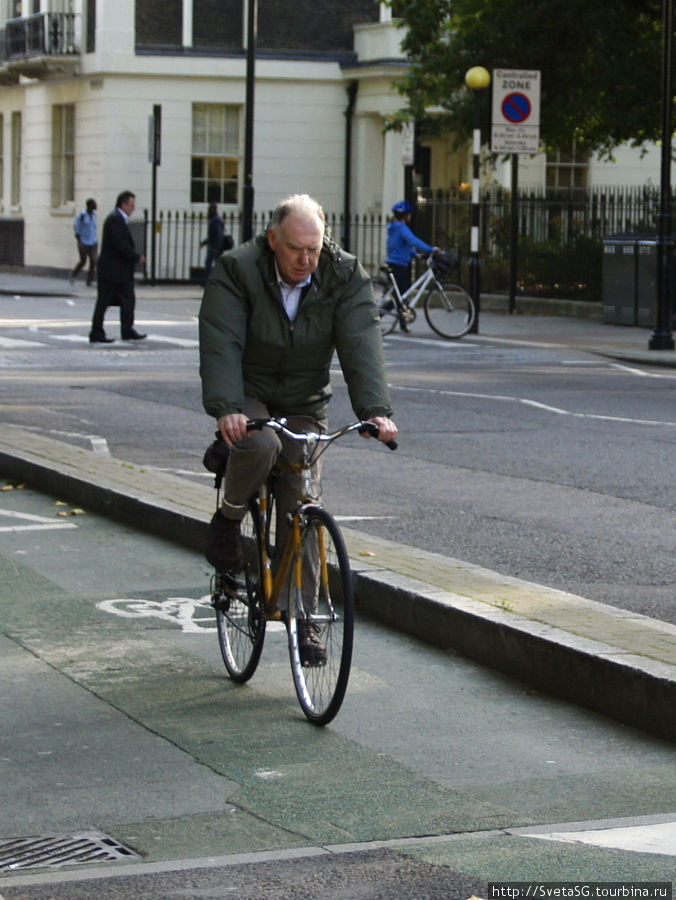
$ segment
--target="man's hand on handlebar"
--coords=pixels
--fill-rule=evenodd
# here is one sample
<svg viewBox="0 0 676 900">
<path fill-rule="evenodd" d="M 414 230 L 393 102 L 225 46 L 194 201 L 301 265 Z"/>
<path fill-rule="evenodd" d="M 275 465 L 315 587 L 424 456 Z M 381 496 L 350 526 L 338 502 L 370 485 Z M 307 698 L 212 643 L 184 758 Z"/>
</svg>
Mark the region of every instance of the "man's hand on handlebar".
<svg viewBox="0 0 676 900">
<path fill-rule="evenodd" d="M 219 419 L 217 424 L 220 432 L 226 444 L 230 447 L 238 441 L 243 439 L 248 436 L 247 423 L 247 416 L 241 413 L 231 413 L 223 416 Z"/>
<path fill-rule="evenodd" d="M 374 417 L 369 420 L 379 427 L 378 440 L 385 443 L 395 441 L 398 435 L 398 429 L 395 423 L 390 419 L 386 417 Z M 370 436 L 367 432 L 363 432 L 364 437 L 369 438 Z"/>
</svg>

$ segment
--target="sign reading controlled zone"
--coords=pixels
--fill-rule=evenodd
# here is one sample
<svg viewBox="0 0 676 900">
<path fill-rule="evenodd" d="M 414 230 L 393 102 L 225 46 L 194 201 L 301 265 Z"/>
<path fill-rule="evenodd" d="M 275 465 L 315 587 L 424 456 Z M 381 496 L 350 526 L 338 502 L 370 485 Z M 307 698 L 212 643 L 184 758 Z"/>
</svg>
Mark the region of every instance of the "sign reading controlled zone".
<svg viewBox="0 0 676 900">
<path fill-rule="evenodd" d="M 537 153 L 539 149 L 540 90 L 540 72 L 531 70 L 518 70 L 496 69 L 493 73 L 493 91 L 491 149 L 493 153 Z"/>
</svg>

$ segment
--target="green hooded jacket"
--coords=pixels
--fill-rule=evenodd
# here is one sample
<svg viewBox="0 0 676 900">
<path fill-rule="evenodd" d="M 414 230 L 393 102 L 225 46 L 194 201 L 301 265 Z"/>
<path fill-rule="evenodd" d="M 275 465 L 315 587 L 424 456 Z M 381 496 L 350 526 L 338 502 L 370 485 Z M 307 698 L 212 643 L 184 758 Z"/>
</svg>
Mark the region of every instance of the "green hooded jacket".
<svg viewBox="0 0 676 900">
<path fill-rule="evenodd" d="M 381 332 L 369 277 L 356 258 L 325 237 L 318 266 L 293 322 L 286 316 L 276 276 L 274 256 L 265 233 L 221 256 L 213 268 L 203 296 L 199 317 L 200 339 L 200 368 L 204 409 L 218 420 L 227 413 L 242 412 L 245 396 L 264 402 L 273 415 L 301 414 L 324 417 L 330 396 L 330 365 L 336 349 L 355 414 L 361 419 L 391 415 L 390 398 L 385 376 Z"/>
</svg>

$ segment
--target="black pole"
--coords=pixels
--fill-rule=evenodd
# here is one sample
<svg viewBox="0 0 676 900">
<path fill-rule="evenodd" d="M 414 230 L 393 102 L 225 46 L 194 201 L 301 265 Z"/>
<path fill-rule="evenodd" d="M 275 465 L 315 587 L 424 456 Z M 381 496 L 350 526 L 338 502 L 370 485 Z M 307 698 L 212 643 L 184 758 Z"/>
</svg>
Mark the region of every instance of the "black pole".
<svg viewBox="0 0 676 900">
<path fill-rule="evenodd" d="M 519 157 L 517 153 L 513 153 L 511 159 L 511 232 L 510 255 L 510 272 L 509 313 L 513 314 L 516 309 L 516 291 L 518 272 L 518 249 L 519 227 L 518 179 Z"/>
<path fill-rule="evenodd" d="M 358 87 L 358 81 L 353 81 L 347 86 L 348 102 L 345 112 L 345 145 L 344 178 L 343 222 L 342 247 L 349 252 L 351 248 L 351 213 L 352 163 L 352 144 L 354 113 Z"/>
<path fill-rule="evenodd" d="M 479 254 L 480 232 L 480 161 L 481 141 L 479 91 L 474 89 L 473 169 L 471 222 L 469 272 L 469 291 L 475 306 L 475 318 L 469 333 L 477 334 L 479 330 L 480 304 L 480 269 Z"/>
<path fill-rule="evenodd" d="M 152 171 L 151 224 L 151 284 L 155 286 L 156 280 L 156 246 L 157 224 L 157 169 L 161 161 L 161 105 L 155 104 L 153 108 L 152 137 Z"/>
<path fill-rule="evenodd" d="M 257 36 L 257 0 L 248 0 L 247 39 L 246 93 L 245 108 L 245 142 L 244 165 L 243 204 L 242 231 L 242 240 L 247 241 L 253 237 L 253 220 L 254 198 L 253 172 L 254 104 L 255 80 L 255 63 Z"/>
<path fill-rule="evenodd" d="M 658 217 L 657 260 L 657 296 L 655 329 L 649 341 L 648 347 L 652 350 L 673 350 L 675 345 L 671 330 L 671 308 L 672 304 L 671 289 L 671 267 L 673 251 L 671 211 L 671 145 L 672 123 L 672 55 L 673 29 L 672 0 L 663 0 L 663 47 L 662 70 L 662 130 L 660 211 Z"/>
<path fill-rule="evenodd" d="M 150 281 L 153 286 L 156 282 L 156 238 L 157 190 L 157 164 L 153 161 L 152 170 L 152 186 L 151 209 L 151 264 Z"/>
</svg>

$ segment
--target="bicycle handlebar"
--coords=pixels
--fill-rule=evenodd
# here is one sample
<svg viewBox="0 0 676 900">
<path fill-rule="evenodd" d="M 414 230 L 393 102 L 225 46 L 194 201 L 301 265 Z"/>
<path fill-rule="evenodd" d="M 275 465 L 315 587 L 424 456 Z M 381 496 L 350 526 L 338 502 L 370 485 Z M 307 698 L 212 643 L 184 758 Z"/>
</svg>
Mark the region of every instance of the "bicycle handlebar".
<svg viewBox="0 0 676 900">
<path fill-rule="evenodd" d="M 361 434 L 367 432 L 373 437 L 378 437 L 379 429 L 376 423 L 368 421 L 358 421 L 331 433 L 306 432 L 296 433 L 287 428 L 286 419 L 262 418 L 247 420 L 247 431 L 260 430 L 264 427 L 268 427 L 292 440 L 301 441 L 305 440 L 309 434 L 319 443 L 331 443 L 339 437 L 352 431 L 357 431 Z M 384 444 L 391 450 L 396 450 L 398 446 L 397 441 L 389 441 Z"/>
</svg>

